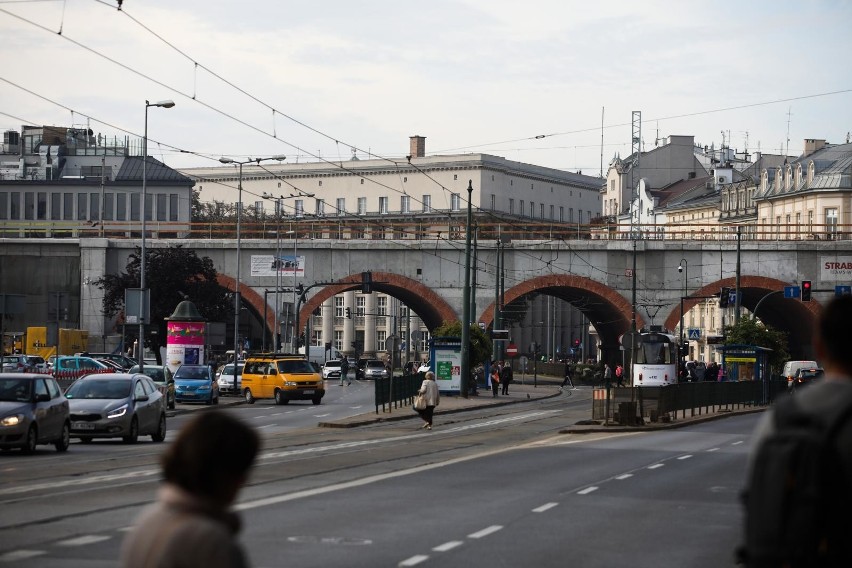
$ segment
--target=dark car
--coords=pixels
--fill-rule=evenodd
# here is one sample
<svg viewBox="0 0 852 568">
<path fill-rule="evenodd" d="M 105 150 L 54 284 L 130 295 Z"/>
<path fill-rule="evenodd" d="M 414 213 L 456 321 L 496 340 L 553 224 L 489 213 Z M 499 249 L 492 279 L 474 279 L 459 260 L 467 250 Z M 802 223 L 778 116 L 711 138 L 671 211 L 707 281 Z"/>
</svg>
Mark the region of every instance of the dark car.
<svg viewBox="0 0 852 568">
<path fill-rule="evenodd" d="M 88 352 L 81 355 L 89 356 L 98 360 L 107 359 L 119 365 L 122 370 L 126 371 L 137 364 L 136 360 L 129 357 L 121 353 L 92 353 Z"/>
<path fill-rule="evenodd" d="M 140 435 L 150 435 L 154 442 L 162 442 L 166 436 L 166 413 L 165 398 L 153 381 L 147 375 L 123 373 L 104 373 L 85 376 L 75 381 L 65 393 L 70 405 L 71 435 L 86 443 L 96 438 L 112 438 L 121 437 L 125 443 L 135 443 Z"/>
<path fill-rule="evenodd" d="M 802 387 L 816 380 L 824 377 L 824 370 L 819 367 L 813 367 L 797 369 L 789 386 L 790 390 L 794 390 Z"/>
<path fill-rule="evenodd" d="M 0 378 L 0 449 L 20 448 L 25 454 L 34 452 L 38 444 L 53 444 L 58 452 L 63 452 L 68 449 L 70 441 L 69 403 L 54 379 L 49 375 L 29 373 L 1 373 Z"/>
<path fill-rule="evenodd" d="M 201 402 L 207 404 L 219 404 L 219 394 L 218 383 L 215 379 L 213 371 L 208 365 L 184 364 L 178 367 L 173 376 L 174 381 L 176 401 L 180 403 L 191 402 Z"/>
<path fill-rule="evenodd" d="M 164 365 L 160 366 L 156 365 L 145 365 L 141 372 L 151 378 L 160 391 L 166 398 L 166 407 L 171 410 L 175 409 L 175 388 L 170 369 Z M 139 365 L 134 365 L 128 371 L 128 373 L 140 373 Z"/>
</svg>

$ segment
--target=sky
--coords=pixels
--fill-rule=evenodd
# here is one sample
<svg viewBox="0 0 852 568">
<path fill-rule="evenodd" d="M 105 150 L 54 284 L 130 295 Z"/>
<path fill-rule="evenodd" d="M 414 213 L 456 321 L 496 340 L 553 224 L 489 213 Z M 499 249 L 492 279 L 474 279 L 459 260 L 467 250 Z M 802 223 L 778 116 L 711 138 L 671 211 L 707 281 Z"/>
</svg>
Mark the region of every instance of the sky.
<svg viewBox="0 0 852 568">
<path fill-rule="evenodd" d="M 426 154 L 486 153 L 536 165 L 597 176 L 617 154 L 630 155 L 632 111 L 641 111 L 643 150 L 670 135 L 693 135 L 700 145 L 727 144 L 741 151 L 800 155 L 805 137 L 843 143 L 852 130 L 851 1 L 698 1 L 432 0 L 425 2 L 326 0 L 320 2 L 180 0 L 124 0 L 119 11 L 117 0 L 0 0 L 0 130 L 19 130 L 22 124 L 88 127 L 108 137 L 142 137 L 145 125 L 145 101 L 174 100 L 175 108 L 148 108 L 149 153 L 174 168 L 218 166 L 221 155 L 238 160 L 284 154 L 288 163 L 375 157 L 404 161 L 412 134 L 426 137 Z"/>
</svg>

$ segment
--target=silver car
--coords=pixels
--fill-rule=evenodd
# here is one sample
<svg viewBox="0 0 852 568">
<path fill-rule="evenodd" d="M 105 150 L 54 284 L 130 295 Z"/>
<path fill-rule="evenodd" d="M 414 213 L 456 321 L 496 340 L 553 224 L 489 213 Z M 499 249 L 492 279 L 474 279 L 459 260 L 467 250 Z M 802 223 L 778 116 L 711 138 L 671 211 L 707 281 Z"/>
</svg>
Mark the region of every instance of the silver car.
<svg viewBox="0 0 852 568">
<path fill-rule="evenodd" d="M 18 447 L 25 453 L 33 453 L 38 444 L 53 444 L 58 452 L 63 452 L 68 450 L 70 439 L 69 404 L 53 377 L 48 375 L 29 373 L 1 373 L 0 378 L 0 448 L 7 449 Z"/>
<path fill-rule="evenodd" d="M 106 373 L 86 376 L 75 381 L 65 393 L 70 405 L 71 435 L 86 443 L 90 442 L 95 438 L 122 438 L 125 443 L 135 443 L 140 435 L 150 435 L 154 442 L 162 442 L 166 436 L 166 399 L 150 377 L 142 374 L 116 373 Z"/>
<path fill-rule="evenodd" d="M 245 362 L 238 362 L 236 368 L 236 378 L 234 375 L 234 364 L 230 363 L 225 365 L 219 369 L 216 374 L 216 378 L 219 388 L 220 394 L 239 394 L 240 390 L 240 380 Z"/>
</svg>

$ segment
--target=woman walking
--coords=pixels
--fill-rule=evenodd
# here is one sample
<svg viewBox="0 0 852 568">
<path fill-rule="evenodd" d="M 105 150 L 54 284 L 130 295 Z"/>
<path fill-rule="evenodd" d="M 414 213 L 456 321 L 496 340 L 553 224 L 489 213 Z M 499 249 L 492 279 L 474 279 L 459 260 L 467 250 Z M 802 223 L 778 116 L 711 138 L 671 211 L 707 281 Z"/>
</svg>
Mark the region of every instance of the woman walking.
<svg viewBox="0 0 852 568">
<path fill-rule="evenodd" d="M 440 399 L 440 393 L 435 378 L 434 372 L 428 371 L 425 376 L 418 393 L 423 395 L 426 400 L 426 408 L 418 411 L 425 423 L 423 427 L 428 430 L 432 430 L 433 415 L 435 407 L 438 406 Z"/>
</svg>

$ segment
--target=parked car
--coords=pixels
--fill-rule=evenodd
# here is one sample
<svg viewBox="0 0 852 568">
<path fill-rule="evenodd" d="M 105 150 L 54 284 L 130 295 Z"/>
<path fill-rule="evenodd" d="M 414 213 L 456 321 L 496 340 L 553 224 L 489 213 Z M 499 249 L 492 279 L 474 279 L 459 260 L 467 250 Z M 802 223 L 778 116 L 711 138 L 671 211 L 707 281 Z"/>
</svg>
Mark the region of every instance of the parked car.
<svg viewBox="0 0 852 568">
<path fill-rule="evenodd" d="M 240 385 L 244 362 L 238 362 L 236 366 L 236 376 L 235 373 L 235 366 L 232 362 L 222 366 L 216 374 L 216 378 L 218 385 L 220 394 L 240 394 Z"/>
<path fill-rule="evenodd" d="M 819 367 L 813 367 L 811 368 L 799 368 L 794 374 L 792 382 L 788 385 L 791 390 L 795 390 L 807 385 L 816 380 L 823 378 L 825 374 L 823 369 Z"/>
<path fill-rule="evenodd" d="M 0 449 L 20 448 L 25 454 L 34 452 L 38 444 L 53 444 L 57 451 L 63 452 L 68 449 L 70 441 L 70 427 L 69 404 L 55 380 L 50 375 L 31 373 L 0 373 Z"/>
<path fill-rule="evenodd" d="M 167 366 L 145 365 L 141 371 L 141 373 L 147 375 L 153 381 L 160 391 L 166 398 L 166 407 L 171 410 L 175 409 L 175 401 L 176 403 L 174 381 L 170 370 Z M 135 365 L 128 370 L 128 373 L 139 373 L 139 365 Z"/>
<path fill-rule="evenodd" d="M 390 375 L 383 361 L 376 359 L 371 359 L 366 362 L 364 369 L 364 379 L 388 378 Z"/>
<path fill-rule="evenodd" d="M 322 370 L 321 374 L 323 379 L 339 379 L 341 375 L 342 364 L 341 360 L 329 360 L 322 366 Z"/>
<path fill-rule="evenodd" d="M 325 394 L 325 388 L 323 379 L 303 356 L 280 354 L 259 354 L 249 357 L 246 361 L 242 376 L 242 392 L 246 402 L 251 405 L 258 399 L 274 399 L 277 404 L 287 404 L 292 400 L 311 400 L 314 405 L 320 404 Z"/>
<path fill-rule="evenodd" d="M 47 372 L 46 363 L 42 357 L 30 355 L 15 354 L 13 355 L 6 355 L 2 357 L 2 372 Z"/>
<path fill-rule="evenodd" d="M 108 367 L 114 372 L 124 372 L 127 370 L 118 363 L 109 359 L 103 358 L 95 358 L 95 360 L 103 364 Z"/>
<path fill-rule="evenodd" d="M 70 405 L 71 435 L 87 444 L 96 438 L 122 438 L 125 443 L 135 443 L 140 435 L 150 435 L 154 442 L 162 442 L 166 436 L 166 411 L 165 398 L 153 381 L 147 375 L 123 373 L 106 373 L 85 376 L 74 382 L 65 393 Z"/>
<path fill-rule="evenodd" d="M 212 370 L 208 365 L 190 364 L 183 364 L 178 367 L 173 376 L 174 381 L 176 401 L 180 403 L 189 402 L 202 402 L 206 404 L 219 404 L 219 389 Z"/>
<path fill-rule="evenodd" d="M 58 356 L 55 360 L 52 367 L 52 372 L 69 371 L 89 371 L 94 373 L 105 372 L 111 370 L 108 366 L 90 357 L 80 356 Z"/>
<path fill-rule="evenodd" d="M 125 371 L 138 364 L 137 361 L 121 353 L 97 353 L 87 352 L 85 353 L 81 353 L 75 354 L 81 356 L 88 356 L 100 360 L 107 359 L 116 363 Z"/>
<path fill-rule="evenodd" d="M 31 371 L 41 373 L 47 373 L 49 369 L 47 363 L 43 357 L 39 355 L 25 355 Z"/>
</svg>

